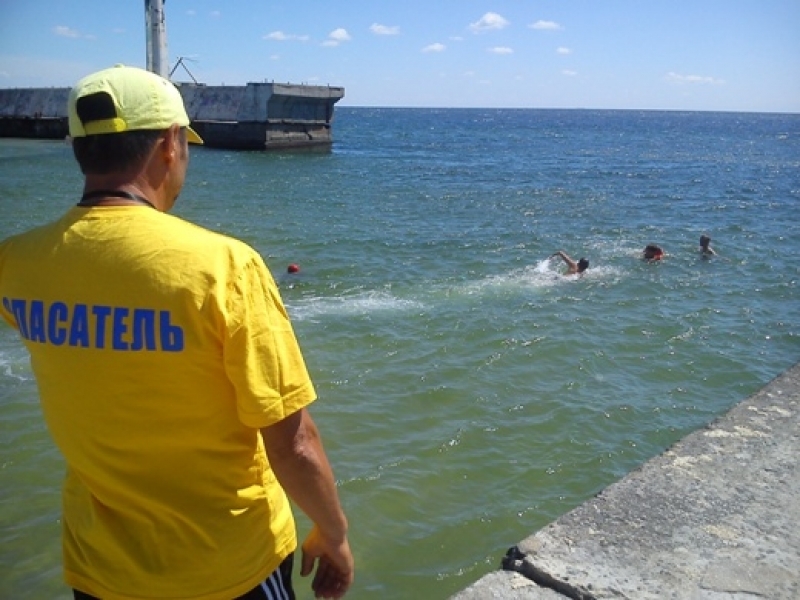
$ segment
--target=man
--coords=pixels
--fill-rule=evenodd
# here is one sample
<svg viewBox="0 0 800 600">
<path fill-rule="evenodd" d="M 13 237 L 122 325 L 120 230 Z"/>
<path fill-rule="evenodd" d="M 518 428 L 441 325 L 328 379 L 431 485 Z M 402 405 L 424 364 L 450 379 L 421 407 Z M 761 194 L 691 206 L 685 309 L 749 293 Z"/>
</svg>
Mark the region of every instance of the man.
<svg viewBox="0 0 800 600">
<path fill-rule="evenodd" d="M 189 158 L 188 143 L 203 143 L 191 128 L 180 94 L 169 81 L 141 69 L 119 66 L 84 77 L 71 91 L 68 109 L 74 154 L 85 177 L 83 197 L 60 220 L 0 242 L 0 314 L 18 330 L 29 351 L 47 425 L 66 462 L 62 524 L 65 579 L 77 599 L 180 598 L 220 599 L 293 598 L 291 571 L 297 540 L 288 494 L 314 524 L 302 547 L 302 576 L 315 570 L 312 587 L 317 597 L 341 598 L 353 581 L 353 560 L 333 474 L 315 425 L 306 409 L 316 396 L 278 290 L 261 257 L 244 243 L 209 231 L 168 215 L 183 185 Z"/>
<path fill-rule="evenodd" d="M 653 244 L 648 244 L 644 249 L 642 253 L 642 259 L 649 262 L 661 260 L 665 256 L 665 252 L 662 248 L 658 246 Z"/>
<path fill-rule="evenodd" d="M 588 259 L 584 258 L 579 259 L 579 261 L 575 261 L 563 251 L 557 251 L 549 257 L 552 258 L 559 256 L 567 265 L 567 270 L 566 275 L 577 274 L 581 274 L 588 269 L 589 265 Z"/>
<path fill-rule="evenodd" d="M 708 235 L 703 234 L 700 238 L 700 244 L 699 251 L 703 257 L 708 257 L 716 255 L 716 252 L 710 247 L 711 239 Z"/>
</svg>

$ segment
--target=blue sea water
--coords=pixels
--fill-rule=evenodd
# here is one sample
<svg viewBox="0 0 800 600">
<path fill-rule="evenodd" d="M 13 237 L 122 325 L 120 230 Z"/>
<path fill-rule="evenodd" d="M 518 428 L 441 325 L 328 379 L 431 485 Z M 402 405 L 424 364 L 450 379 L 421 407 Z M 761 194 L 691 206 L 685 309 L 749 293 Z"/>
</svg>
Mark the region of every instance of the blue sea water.
<svg viewBox="0 0 800 600">
<path fill-rule="evenodd" d="M 350 598 L 446 598 L 497 567 L 505 550 L 731 407 L 800 359 L 798 275 L 800 266 L 800 115 L 615 111 L 342 108 L 337 108 L 331 153 L 264 153 L 193 149 L 187 184 L 174 212 L 201 225 L 245 239 L 262 253 L 278 280 L 320 396 L 312 411 L 321 428 L 350 520 L 358 573 Z M 26 353 L 9 326 L 0 325 L 0 598 L 69 598 L 60 574 L 59 489 L 64 466 L 43 425 Z M 67 146 L 58 142 L 0 140 L 0 238 L 58 216 L 79 197 L 81 180 Z M 558 249 L 592 264 L 583 276 L 564 276 L 564 264 L 547 258 Z M 650 242 L 664 246 L 668 256 L 657 264 L 640 261 L 641 249 Z M 710 234 L 717 256 L 703 259 L 696 249 L 701 233 Z M 296 578 L 301 598 L 311 598 L 308 583 Z M 301 266 L 298 275 L 285 273 L 290 262 Z M 301 536 L 309 523 L 299 516 Z"/>
</svg>

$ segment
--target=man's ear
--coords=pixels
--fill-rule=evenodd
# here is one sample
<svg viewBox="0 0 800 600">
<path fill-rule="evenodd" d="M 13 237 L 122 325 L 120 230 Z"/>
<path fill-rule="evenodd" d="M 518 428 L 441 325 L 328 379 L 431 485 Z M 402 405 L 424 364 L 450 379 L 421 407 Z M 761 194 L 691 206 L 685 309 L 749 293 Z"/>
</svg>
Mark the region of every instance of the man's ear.
<svg viewBox="0 0 800 600">
<path fill-rule="evenodd" d="M 168 162 L 172 162 L 180 155 L 181 143 L 181 128 L 178 124 L 173 124 L 166 130 L 162 139 L 163 142 L 161 150 L 163 155 Z"/>
</svg>

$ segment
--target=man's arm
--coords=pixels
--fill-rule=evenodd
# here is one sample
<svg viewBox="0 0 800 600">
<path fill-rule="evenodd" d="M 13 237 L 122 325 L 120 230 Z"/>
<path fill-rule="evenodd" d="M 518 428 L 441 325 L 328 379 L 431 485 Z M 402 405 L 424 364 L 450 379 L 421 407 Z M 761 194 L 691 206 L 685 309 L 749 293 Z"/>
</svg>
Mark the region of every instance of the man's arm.
<svg viewBox="0 0 800 600">
<path fill-rule="evenodd" d="M 347 536 L 348 524 L 340 503 L 333 473 L 322 444 L 318 430 L 307 410 L 302 409 L 282 420 L 261 430 L 270 463 L 280 483 L 290 498 L 313 522 L 314 526 L 302 546 L 303 553 L 301 575 L 306 576 L 313 570 L 315 562 L 319 561 L 312 585 L 317 598 L 341 598 L 353 582 L 354 574 L 354 563 Z"/>
<path fill-rule="evenodd" d="M 568 265 L 571 270 L 577 270 L 578 266 L 576 261 L 575 261 L 564 252 L 560 250 L 551 255 L 551 258 L 558 256 L 561 257 L 564 262 Z"/>
</svg>

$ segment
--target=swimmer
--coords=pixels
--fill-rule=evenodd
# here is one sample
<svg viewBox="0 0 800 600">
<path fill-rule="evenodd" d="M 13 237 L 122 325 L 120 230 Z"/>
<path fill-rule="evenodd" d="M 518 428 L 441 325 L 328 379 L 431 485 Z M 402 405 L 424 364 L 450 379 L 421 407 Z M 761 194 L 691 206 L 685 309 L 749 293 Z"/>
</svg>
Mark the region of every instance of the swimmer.
<svg viewBox="0 0 800 600">
<path fill-rule="evenodd" d="M 705 257 L 716 255 L 716 253 L 710 246 L 711 238 L 707 235 L 703 234 L 700 238 L 700 246 L 699 250 L 701 254 Z"/>
<path fill-rule="evenodd" d="M 581 274 L 589 268 L 589 260 L 583 257 L 576 262 L 563 251 L 557 251 L 548 258 L 553 258 L 557 256 L 561 257 L 568 266 L 567 275 L 574 274 Z"/>
<path fill-rule="evenodd" d="M 663 249 L 656 245 L 651 244 L 646 246 L 642 253 L 643 260 L 650 261 L 655 261 L 660 260 L 666 255 Z"/>
</svg>

